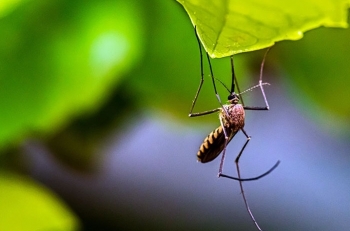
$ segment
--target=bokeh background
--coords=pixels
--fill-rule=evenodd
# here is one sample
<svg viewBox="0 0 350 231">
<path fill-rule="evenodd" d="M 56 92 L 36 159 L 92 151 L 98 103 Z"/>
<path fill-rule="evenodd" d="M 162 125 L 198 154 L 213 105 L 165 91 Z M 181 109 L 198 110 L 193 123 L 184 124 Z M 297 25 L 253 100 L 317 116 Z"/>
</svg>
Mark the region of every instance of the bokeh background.
<svg viewBox="0 0 350 231">
<path fill-rule="evenodd" d="M 200 67 L 198 46 L 191 23 L 183 8 L 177 2 L 156 0 L 51 1 L 15 1 L 0 13 L 0 140 L 1 147 L 0 162 L 0 230 L 254 230 L 254 225 L 246 212 L 237 181 L 217 178 L 219 159 L 207 164 L 196 163 L 196 155 L 198 148 L 205 136 L 219 125 L 217 114 L 188 119 L 189 110 L 200 80 Z M 264 230 L 349 230 L 350 202 L 350 102 L 350 65 L 350 30 L 321 28 L 306 33 L 302 40 L 280 42 L 271 49 L 265 64 L 264 81 L 271 83 L 265 88 L 271 111 L 246 112 L 246 130 L 252 138 L 241 159 L 241 169 L 243 177 L 252 177 L 263 173 L 280 159 L 281 165 L 269 175 L 257 181 L 244 183 L 246 196 L 257 221 Z M 242 90 L 257 84 L 260 66 L 264 51 L 236 55 L 236 72 Z M 202 111 L 218 107 L 206 66 L 206 80 L 195 110 Z M 236 175 L 234 159 L 244 143 L 246 137 L 239 133 L 229 145 L 224 173 Z M 230 67 L 228 58 L 212 61 L 215 76 L 230 85 Z M 260 106 L 264 103 L 259 90 L 243 94 L 245 105 Z M 227 96 L 227 91 L 219 85 L 219 93 L 224 101 Z"/>
</svg>

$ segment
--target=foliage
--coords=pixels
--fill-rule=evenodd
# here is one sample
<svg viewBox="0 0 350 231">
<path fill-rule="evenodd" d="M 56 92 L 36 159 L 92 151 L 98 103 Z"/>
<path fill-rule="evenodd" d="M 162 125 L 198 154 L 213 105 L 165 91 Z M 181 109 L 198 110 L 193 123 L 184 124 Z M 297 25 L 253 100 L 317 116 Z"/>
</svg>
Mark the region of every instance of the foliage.
<svg viewBox="0 0 350 231">
<path fill-rule="evenodd" d="M 177 0 L 183 5 L 190 17 L 193 25 L 195 25 L 202 42 L 208 53 L 214 58 L 219 58 L 229 56 L 238 53 L 262 49 L 273 45 L 275 42 L 288 39 L 296 40 L 302 38 L 303 32 L 320 26 L 339 27 L 347 27 L 347 2 L 343 0 L 331 0 L 317 1 L 311 0 L 297 1 L 289 0 L 281 1 L 277 0 L 261 1 L 252 0 L 248 1 L 222 0 L 213 1 L 209 0 Z"/>
<path fill-rule="evenodd" d="M 12 173 L 2 171 L 0 174 L 0 207 L 2 208 L 0 211 L 1 222 L 0 231 L 6 231 L 11 230 L 16 231 L 23 230 L 30 231 L 45 230 L 68 231 L 78 230 L 78 223 L 76 218 L 69 209 L 48 190 L 32 180 L 28 178 L 19 176 Z"/>
<path fill-rule="evenodd" d="M 133 14 L 137 12 L 137 8 L 122 1 L 101 1 L 97 6 L 94 2 L 76 1 L 72 2 L 48 1 L 26 1 L 0 20 L 0 62 L 0 112 L 0 147 L 21 139 L 30 131 L 51 131 L 67 122 L 69 117 L 92 110 L 108 96 L 108 91 L 137 60 L 139 54 L 140 39 L 142 30 Z M 118 8 L 118 15 L 114 12 Z"/>
</svg>

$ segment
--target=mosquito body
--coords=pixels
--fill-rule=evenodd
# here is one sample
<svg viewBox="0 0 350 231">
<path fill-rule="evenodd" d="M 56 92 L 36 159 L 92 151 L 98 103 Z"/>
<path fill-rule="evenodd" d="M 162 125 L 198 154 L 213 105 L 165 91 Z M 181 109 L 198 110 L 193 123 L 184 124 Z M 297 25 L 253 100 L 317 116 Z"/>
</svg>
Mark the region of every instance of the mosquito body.
<svg viewBox="0 0 350 231">
<path fill-rule="evenodd" d="M 265 94 L 263 86 L 269 83 L 263 83 L 262 79 L 263 67 L 267 52 L 266 52 L 261 64 L 260 73 L 260 77 L 258 85 L 252 87 L 245 91 L 249 91 L 255 88 L 260 88 L 265 104 L 263 107 L 257 107 L 245 106 L 241 99 L 242 104 L 239 103 L 241 93 L 237 94 L 235 92 L 235 86 L 239 90 L 237 81 L 234 70 L 233 57 L 231 55 L 231 72 L 232 70 L 231 91 L 219 80 L 230 93 L 228 97 L 228 104 L 222 104 L 221 100 L 216 88 L 215 81 L 210 61 L 209 55 L 206 53 L 215 94 L 218 101 L 221 107 L 207 111 L 194 113 L 193 110 L 204 81 L 204 75 L 201 45 L 197 33 L 195 34 L 199 45 L 201 66 L 201 80 L 190 110 L 189 117 L 196 117 L 219 112 L 220 126 L 210 133 L 204 140 L 197 153 L 197 158 L 199 162 L 206 163 L 212 161 L 222 153 L 218 176 L 236 180 L 240 181 L 239 182 L 241 193 L 247 210 L 257 229 L 261 231 L 261 229 L 255 219 L 249 207 L 243 188 L 243 181 L 257 180 L 273 171 L 278 166 L 279 161 L 268 171 L 259 176 L 251 178 L 241 178 L 239 163 L 240 158 L 251 138 L 244 129 L 245 119 L 245 110 L 269 110 L 269 106 Z M 238 177 L 229 176 L 222 173 L 225 157 L 227 145 L 240 130 L 246 136 L 246 141 L 236 157 L 235 162 Z"/>
<path fill-rule="evenodd" d="M 238 131 L 244 127 L 245 112 L 243 106 L 238 103 L 239 98 L 235 93 L 229 102 L 231 104 L 223 105 L 224 109 L 220 108 L 219 118 L 222 123 L 219 127 L 209 134 L 204 140 L 198 151 L 197 156 L 198 161 L 205 163 L 209 162 L 216 158 L 223 150 L 225 147 L 226 142 L 225 141 L 225 134 L 226 131 L 227 139 L 227 143 L 229 143 Z M 225 127 L 225 133 L 224 129 Z"/>
</svg>

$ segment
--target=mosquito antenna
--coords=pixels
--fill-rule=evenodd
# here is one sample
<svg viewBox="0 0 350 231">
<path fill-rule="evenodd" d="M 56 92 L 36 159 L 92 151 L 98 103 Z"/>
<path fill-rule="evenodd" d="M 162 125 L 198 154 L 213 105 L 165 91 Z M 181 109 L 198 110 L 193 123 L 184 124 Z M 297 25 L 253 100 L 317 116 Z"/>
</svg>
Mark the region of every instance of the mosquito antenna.
<svg viewBox="0 0 350 231">
<path fill-rule="evenodd" d="M 254 90 L 256 88 L 260 87 L 260 84 L 259 84 L 257 85 L 256 85 L 244 91 L 239 93 L 238 95 L 241 95 L 247 92 Z M 262 86 L 267 85 L 271 85 L 268 83 L 261 83 Z"/>
<path fill-rule="evenodd" d="M 238 94 L 236 95 L 241 95 L 241 93 L 237 79 L 236 77 L 235 79 L 235 85 L 237 86 L 237 90 Z M 240 97 L 240 100 L 243 106 L 245 105 L 242 97 Z"/>
<path fill-rule="evenodd" d="M 215 78 L 215 80 L 221 83 L 229 93 L 230 93 L 230 92 L 229 88 L 220 80 L 221 79 Z"/>
</svg>

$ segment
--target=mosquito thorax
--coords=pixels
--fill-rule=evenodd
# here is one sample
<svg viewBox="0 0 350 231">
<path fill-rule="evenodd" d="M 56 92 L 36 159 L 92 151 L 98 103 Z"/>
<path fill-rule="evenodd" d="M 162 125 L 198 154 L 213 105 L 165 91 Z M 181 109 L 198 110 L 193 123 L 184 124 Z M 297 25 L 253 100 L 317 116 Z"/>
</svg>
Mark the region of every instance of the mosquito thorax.
<svg viewBox="0 0 350 231">
<path fill-rule="evenodd" d="M 238 103 L 240 99 L 238 95 L 234 92 L 232 92 L 228 97 L 228 102 L 229 100 L 230 104 L 236 104 Z"/>
</svg>

